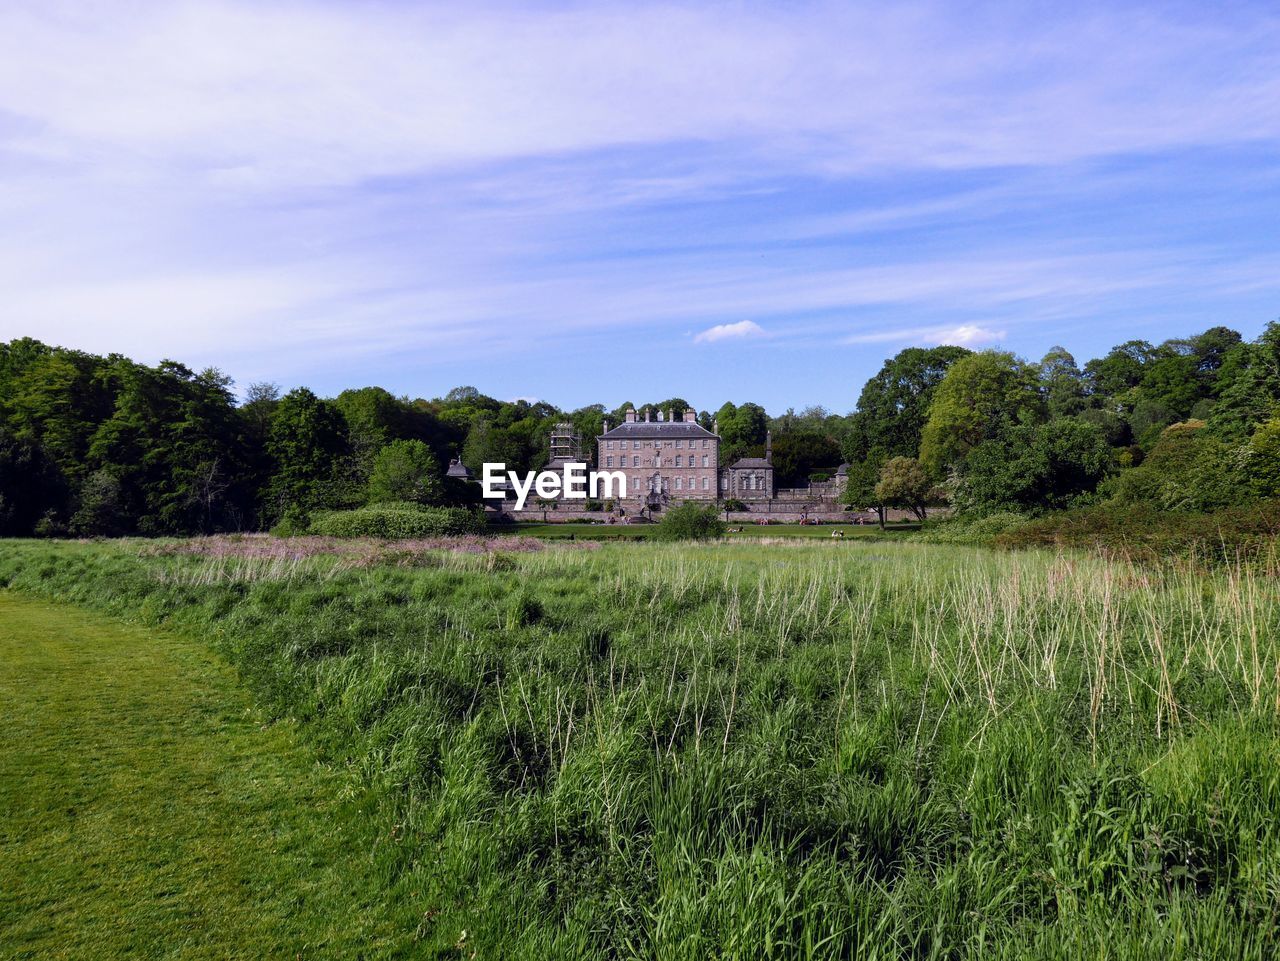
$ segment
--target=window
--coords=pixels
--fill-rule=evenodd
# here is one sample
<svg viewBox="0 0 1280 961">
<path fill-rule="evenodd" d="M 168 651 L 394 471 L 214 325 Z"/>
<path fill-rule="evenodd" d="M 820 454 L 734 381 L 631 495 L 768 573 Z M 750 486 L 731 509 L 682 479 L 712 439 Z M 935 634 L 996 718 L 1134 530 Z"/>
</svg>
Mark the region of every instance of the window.
<svg viewBox="0 0 1280 961">
<path fill-rule="evenodd" d="M 683 466 L 682 461 L 682 455 L 675 455 L 675 462 L 674 466 L 678 468 Z"/>
<path fill-rule="evenodd" d="M 709 477 L 704 475 L 702 479 L 702 487 L 703 491 L 709 491 Z"/>
<path fill-rule="evenodd" d="M 682 481 L 683 481 L 682 477 L 675 477 L 675 490 L 682 490 Z"/>
<path fill-rule="evenodd" d="M 720 485 L 722 490 L 729 490 L 729 478 L 727 474 L 721 476 Z"/>
<path fill-rule="evenodd" d="M 676 449 L 680 449 L 682 446 L 682 441 L 678 439 L 674 442 L 674 445 Z"/>
<path fill-rule="evenodd" d="M 702 457 L 702 467 L 707 468 L 709 465 L 709 456 L 705 454 Z"/>
<path fill-rule="evenodd" d="M 704 439 L 702 443 L 703 448 L 706 449 L 709 447 L 710 443 L 709 439 Z"/>
<path fill-rule="evenodd" d="M 638 440 L 633 440 L 633 449 L 639 450 L 641 446 L 641 442 Z"/>
<path fill-rule="evenodd" d="M 606 457 L 606 466 L 613 467 L 614 458 L 611 455 Z"/>
</svg>

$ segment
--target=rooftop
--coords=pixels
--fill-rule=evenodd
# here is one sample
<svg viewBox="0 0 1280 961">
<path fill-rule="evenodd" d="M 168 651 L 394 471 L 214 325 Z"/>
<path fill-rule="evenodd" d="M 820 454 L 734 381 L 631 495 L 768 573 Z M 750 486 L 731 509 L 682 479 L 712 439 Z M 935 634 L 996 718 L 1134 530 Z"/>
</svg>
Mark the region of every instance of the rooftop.
<svg viewBox="0 0 1280 961">
<path fill-rule="evenodd" d="M 617 425 L 601 436 L 609 439 L 626 438 L 683 438 L 687 437 L 712 438 L 718 436 L 695 423 L 680 421 L 637 421 Z"/>
<path fill-rule="evenodd" d="M 730 469 L 759 469 L 763 468 L 772 469 L 771 463 L 767 459 L 751 457 L 753 458 L 742 458 L 730 465 Z"/>
</svg>

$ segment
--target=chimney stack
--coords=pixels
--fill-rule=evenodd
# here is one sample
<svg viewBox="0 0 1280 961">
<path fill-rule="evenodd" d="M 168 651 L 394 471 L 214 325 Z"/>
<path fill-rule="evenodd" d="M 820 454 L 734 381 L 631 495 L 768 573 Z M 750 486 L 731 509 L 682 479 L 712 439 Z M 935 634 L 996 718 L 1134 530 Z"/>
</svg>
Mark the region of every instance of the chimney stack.
<svg viewBox="0 0 1280 961">
<path fill-rule="evenodd" d="M 672 415 L 672 411 L 669 407 L 666 412 L 666 422 L 672 422 L 673 418 Z"/>
<path fill-rule="evenodd" d="M 648 408 L 646 408 L 645 415 L 645 422 L 650 424 L 651 420 L 651 415 L 652 411 Z"/>
<path fill-rule="evenodd" d="M 602 433 L 608 433 L 610 426 L 610 422 L 608 418 L 604 418 L 602 422 Z"/>
<path fill-rule="evenodd" d="M 634 407 L 629 407 L 625 413 L 626 423 L 635 423 L 637 419 L 637 413 Z"/>
<path fill-rule="evenodd" d="M 712 433 L 719 436 L 718 417 L 713 420 L 713 424 Z"/>
<path fill-rule="evenodd" d="M 663 422 L 663 412 L 659 409 L 656 413 L 656 421 L 660 423 Z"/>
<path fill-rule="evenodd" d="M 684 421 L 687 423 L 696 423 L 696 410 L 693 408 L 687 408 L 684 412 Z"/>
<path fill-rule="evenodd" d="M 766 431 L 766 444 L 765 461 L 771 465 L 772 461 L 772 452 L 771 431 Z"/>
</svg>

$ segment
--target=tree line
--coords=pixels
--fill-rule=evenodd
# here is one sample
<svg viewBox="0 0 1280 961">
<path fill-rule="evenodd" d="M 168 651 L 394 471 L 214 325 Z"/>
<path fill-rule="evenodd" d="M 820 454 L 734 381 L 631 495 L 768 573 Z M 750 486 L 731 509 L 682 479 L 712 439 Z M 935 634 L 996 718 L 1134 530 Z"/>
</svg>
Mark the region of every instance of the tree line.
<svg viewBox="0 0 1280 961">
<path fill-rule="evenodd" d="M 605 420 L 620 423 L 629 407 L 654 416 L 691 407 L 682 397 L 609 409 L 600 403 L 567 412 L 545 402 L 504 402 L 463 386 L 434 399 L 398 397 L 379 387 L 358 388 L 325 399 L 302 387 L 283 394 L 273 383 L 251 384 L 238 401 L 229 378 L 214 368 L 198 372 L 171 360 L 149 367 L 117 354 L 101 356 L 23 338 L 0 344 L 0 535 L 170 535 L 267 528 L 291 517 L 382 502 L 461 505 L 476 502 L 474 487 L 448 479 L 444 468 L 456 456 L 472 467 L 499 460 L 520 471 L 543 467 L 552 425 L 568 420 L 581 435 L 588 458 Z M 729 404 L 697 414 L 701 425 L 721 431 L 723 463 L 763 453 L 767 431 L 772 431 L 776 486 L 788 487 L 828 478 L 842 461 L 849 463 L 848 501 L 859 506 L 901 506 L 923 512 L 927 504 L 948 500 L 961 512 L 1041 512 L 1109 499 L 1140 501 L 1170 510 L 1210 510 L 1280 493 L 1280 323 L 1249 343 L 1224 326 L 1157 345 L 1132 340 L 1081 366 L 1060 346 L 1035 363 L 998 351 L 973 352 L 960 347 L 908 348 L 895 355 L 864 385 L 853 412 L 843 416 L 815 407 L 770 418 L 758 403 Z"/>
</svg>

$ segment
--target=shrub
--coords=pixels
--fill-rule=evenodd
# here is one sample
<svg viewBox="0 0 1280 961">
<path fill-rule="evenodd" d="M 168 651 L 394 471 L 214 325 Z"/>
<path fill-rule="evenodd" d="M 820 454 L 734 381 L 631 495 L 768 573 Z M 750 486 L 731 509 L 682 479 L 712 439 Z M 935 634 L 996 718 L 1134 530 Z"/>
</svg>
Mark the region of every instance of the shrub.
<svg viewBox="0 0 1280 961">
<path fill-rule="evenodd" d="M 471 534 L 484 532 L 486 524 L 482 513 L 461 508 L 426 508 L 411 503 L 394 502 L 370 506 L 350 511 L 333 511 L 315 515 L 310 526 L 310 533 L 325 536 L 342 537 L 404 538 Z"/>
<path fill-rule="evenodd" d="M 1025 526 L 1030 519 L 1027 515 L 1015 512 L 998 512 L 983 516 L 977 515 L 961 515 L 927 524 L 916 538 L 933 543 L 981 545 L 989 545 L 999 537 Z"/>
<path fill-rule="evenodd" d="M 1089 549 L 1143 563 L 1178 564 L 1207 569 L 1241 562 L 1256 565 L 1276 574 L 1277 537 L 1280 533 L 1280 501 L 1270 500 L 1208 513 L 1162 511 L 1147 505 L 1109 504 L 1047 516 L 1002 533 L 994 539 L 996 546 L 1011 548 L 1036 547 L 1068 547 Z"/>
<path fill-rule="evenodd" d="M 281 518 L 270 530 L 271 534 L 278 537 L 300 536 L 308 532 L 310 525 L 310 519 L 308 513 L 297 505 L 292 505 L 286 509 Z"/>
<path fill-rule="evenodd" d="M 724 535 L 724 523 L 720 520 L 717 508 L 713 505 L 702 506 L 692 502 L 686 502 L 667 512 L 658 525 L 653 535 L 655 539 L 669 541 L 714 539 Z"/>
<path fill-rule="evenodd" d="M 747 505 L 742 501 L 736 498 L 726 498 L 722 504 L 722 510 L 732 512 L 739 512 L 748 510 Z"/>
</svg>

